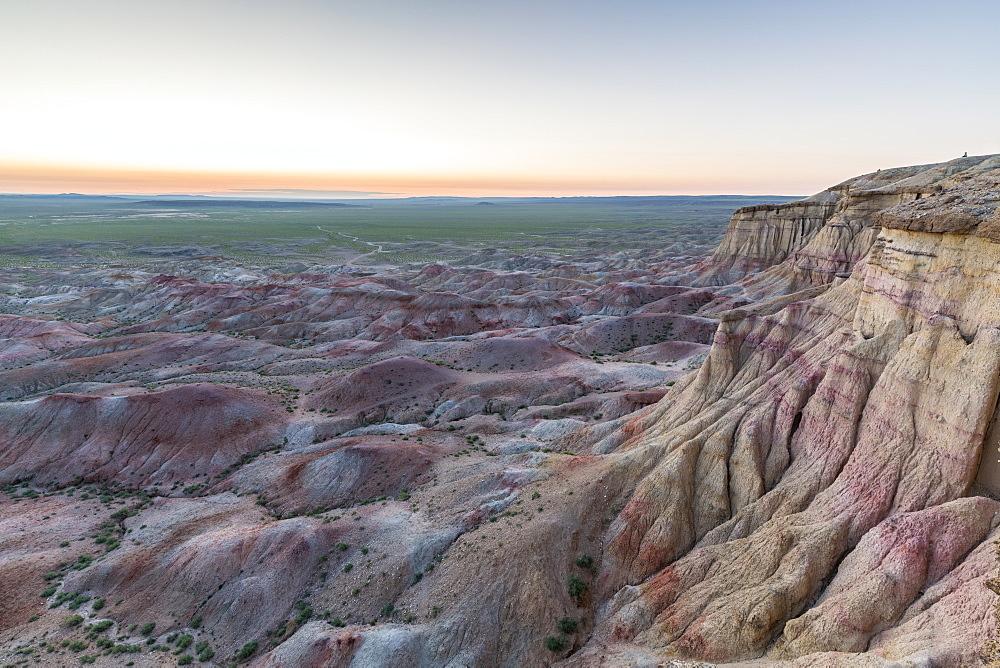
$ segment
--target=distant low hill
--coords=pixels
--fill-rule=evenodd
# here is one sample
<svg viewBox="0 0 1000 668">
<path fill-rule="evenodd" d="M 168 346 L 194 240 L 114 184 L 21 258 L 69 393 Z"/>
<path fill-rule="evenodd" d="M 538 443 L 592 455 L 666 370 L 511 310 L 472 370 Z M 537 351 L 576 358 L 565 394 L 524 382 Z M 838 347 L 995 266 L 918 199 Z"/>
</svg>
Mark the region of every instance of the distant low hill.
<svg viewBox="0 0 1000 668">
<path fill-rule="evenodd" d="M 355 205 L 337 202 L 297 201 L 257 200 L 192 199 L 179 199 L 177 200 L 143 200 L 134 202 L 134 206 L 165 208 L 242 208 L 265 209 L 316 208 L 359 208 L 360 205 Z"/>
<path fill-rule="evenodd" d="M 90 195 L 75 193 L 49 194 L 15 194 L 0 193 L 0 201 L 7 200 L 17 201 L 20 200 L 52 200 L 59 201 L 92 200 L 96 201 L 109 200 L 118 202 L 127 200 L 124 198 L 115 196 L 95 195 Z"/>
</svg>

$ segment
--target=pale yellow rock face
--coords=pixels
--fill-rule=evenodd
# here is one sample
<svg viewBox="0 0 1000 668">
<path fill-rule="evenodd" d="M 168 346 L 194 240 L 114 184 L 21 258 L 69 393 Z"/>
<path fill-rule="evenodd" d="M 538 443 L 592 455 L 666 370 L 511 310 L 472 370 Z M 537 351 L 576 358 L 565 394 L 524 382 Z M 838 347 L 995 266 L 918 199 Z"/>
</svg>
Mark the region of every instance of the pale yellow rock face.
<svg viewBox="0 0 1000 668">
<path fill-rule="evenodd" d="M 954 319 L 964 337 L 972 338 L 980 328 L 1000 326 L 1000 243 L 974 236 L 905 231 L 896 229 L 883 229 L 873 247 L 864 277 L 864 286 L 854 327 L 864 335 L 885 329 L 889 323 L 902 322 L 911 330 L 920 327 L 931 315 L 942 315 Z"/>
<path fill-rule="evenodd" d="M 997 156 L 977 156 L 938 164 L 889 169 L 851 179 L 809 198 L 770 207 L 748 207 L 737 211 L 723 241 L 711 258 L 698 268 L 697 285 L 734 284 L 722 292 L 753 301 L 830 283 L 849 274 L 855 264 L 867 254 L 877 236 L 880 226 L 942 232 L 981 226 L 993 211 L 989 191 L 990 174 L 1000 166 Z M 1000 239 L 999 223 L 981 231 Z M 951 196 L 962 199 L 946 202 Z"/>
<path fill-rule="evenodd" d="M 790 253 L 805 246 L 823 227 L 835 210 L 837 203 L 844 197 L 839 193 L 826 191 L 807 199 L 784 204 L 744 207 L 735 212 L 726 235 L 694 284 L 699 285 L 715 285 L 735 282 L 747 274 L 773 265 L 787 258 Z"/>
<path fill-rule="evenodd" d="M 783 262 L 742 279 L 733 289 L 772 301 L 723 314 L 708 360 L 637 421 L 628 437 L 603 436 L 596 447 L 615 452 L 617 466 L 640 472 L 632 497 L 608 529 L 598 584 L 604 598 L 593 640 L 572 665 L 587 665 L 598 649 L 640 647 L 658 658 L 726 662 L 760 660 L 806 666 L 973 665 L 993 626 L 994 597 L 982 583 L 995 566 L 992 543 L 999 537 L 1000 503 L 969 492 L 991 486 L 994 478 L 977 474 L 1000 394 L 1000 244 L 993 240 L 1000 193 L 1000 160 L 991 155 L 856 179 L 830 191 L 841 193 L 823 227 L 811 234 L 789 235 L 782 220 L 754 246 L 751 222 L 766 228 L 775 211 L 739 213 L 714 262 L 729 253 L 791 245 Z M 780 296 L 812 285 L 822 293 L 800 293 L 801 301 L 782 302 Z"/>
</svg>

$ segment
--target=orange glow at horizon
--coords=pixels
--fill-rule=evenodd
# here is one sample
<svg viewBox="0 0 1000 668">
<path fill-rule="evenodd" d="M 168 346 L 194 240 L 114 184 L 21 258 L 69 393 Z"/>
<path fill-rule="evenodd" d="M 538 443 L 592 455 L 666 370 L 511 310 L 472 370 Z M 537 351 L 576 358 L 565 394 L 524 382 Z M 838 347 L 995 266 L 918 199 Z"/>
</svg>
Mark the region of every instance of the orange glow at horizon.
<svg viewBox="0 0 1000 668">
<path fill-rule="evenodd" d="M 822 3 L 763 2 L 684 3 L 631 0 L 621 3 L 510 0 L 502 3 L 300 0 L 278 3 L 202 0 L 163 2 L 36 0 L 7 4 L 0 26 L 0 192 L 115 194 L 236 194 L 253 189 L 355 192 L 362 196 L 533 196 L 695 194 L 811 194 L 850 177 L 893 166 L 939 162 L 955 157 L 1000 152 L 996 116 L 1000 87 L 982 85 L 996 79 L 1000 3 L 955 0 L 947 13 L 914 10 L 913 2 L 848 0 L 833 13 Z M 945 36 L 962 49 L 927 49 Z M 886 53 L 903 66 L 886 76 Z"/>
<path fill-rule="evenodd" d="M 47 194 L 74 192 L 85 194 L 201 194 L 237 196 L 246 191 L 346 191 L 365 196 L 493 196 L 497 197 L 710 194 L 734 193 L 749 194 L 809 194 L 811 184 L 802 183 L 798 192 L 779 192 L 778 187 L 764 180 L 734 179 L 729 190 L 720 190 L 717 174 L 710 181 L 691 175 L 679 175 L 667 181 L 631 178 L 608 179 L 556 178 L 533 174 L 520 175 L 440 174 L 418 176 L 403 174 L 330 174 L 191 171 L 32 165 L 0 163 L 0 192 Z"/>
</svg>

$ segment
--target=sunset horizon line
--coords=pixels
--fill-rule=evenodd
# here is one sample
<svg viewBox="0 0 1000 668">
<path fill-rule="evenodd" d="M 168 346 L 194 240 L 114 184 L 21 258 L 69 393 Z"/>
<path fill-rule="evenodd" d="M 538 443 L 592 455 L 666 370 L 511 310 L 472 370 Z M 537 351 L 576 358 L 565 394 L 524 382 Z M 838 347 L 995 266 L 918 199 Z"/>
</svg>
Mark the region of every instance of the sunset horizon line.
<svg viewBox="0 0 1000 668">
<path fill-rule="evenodd" d="M 723 195 L 766 196 L 805 196 L 822 191 L 849 178 L 904 164 L 937 164 L 962 155 L 935 155 L 911 155 L 909 160 L 897 159 L 876 162 L 870 157 L 824 161 L 807 165 L 789 156 L 743 154 L 727 162 L 691 164 L 685 160 L 647 172 L 635 169 L 613 173 L 547 173 L 543 170 L 516 170 L 494 169 L 472 173 L 455 168 L 421 172 L 359 170 L 355 172 L 268 170 L 227 170 L 114 166 L 16 161 L 0 162 L 0 193 L 52 195 L 71 193 L 98 196 L 144 197 L 161 195 L 287 199 L 386 199 L 424 197 L 518 198 L 700 196 Z"/>
<path fill-rule="evenodd" d="M 76 194 L 95 196 L 145 197 L 150 196 L 190 196 L 283 199 L 397 199 L 421 197 L 518 198 L 714 196 L 729 195 L 760 196 L 802 196 L 819 191 L 843 178 L 828 179 L 825 185 L 817 186 L 818 178 L 805 178 L 782 184 L 773 179 L 729 174 L 714 178 L 688 174 L 669 179 L 650 177 L 575 178 L 571 175 L 560 177 L 538 174 L 463 175 L 459 174 L 339 174 L 279 173 L 76 167 L 72 166 L 14 165 L 0 163 L 0 194 L 43 195 Z"/>
<path fill-rule="evenodd" d="M 806 193 L 772 192 L 751 193 L 718 191 L 699 193 L 682 192 L 676 193 L 663 192 L 638 194 L 632 193 L 610 194 L 533 194 L 529 195 L 463 194 L 433 194 L 423 195 L 407 194 L 320 196 L 311 197 L 292 194 L 282 195 L 268 195 L 232 192 L 171 192 L 153 191 L 146 193 L 124 192 L 95 192 L 87 193 L 68 190 L 47 192 L 28 191 L 22 192 L 0 191 L 0 196 L 13 197 L 98 197 L 141 200 L 145 198 L 193 198 L 290 201 L 381 201 L 415 199 L 481 199 L 485 200 L 518 199 L 597 199 L 620 198 L 721 197 L 807 197 Z"/>
</svg>

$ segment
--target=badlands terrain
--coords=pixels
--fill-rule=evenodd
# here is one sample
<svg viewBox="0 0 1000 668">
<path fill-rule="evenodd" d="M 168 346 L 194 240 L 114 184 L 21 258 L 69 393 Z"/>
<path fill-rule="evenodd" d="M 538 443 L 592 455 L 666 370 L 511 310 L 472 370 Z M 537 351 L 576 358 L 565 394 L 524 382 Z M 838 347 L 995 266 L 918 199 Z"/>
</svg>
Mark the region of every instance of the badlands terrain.
<svg viewBox="0 0 1000 668">
<path fill-rule="evenodd" d="M 503 245 L 363 237 L 326 226 L 315 240 L 235 242 L 137 245 L 98 239 L 55 245 L 79 220 L 50 221 L 35 244 L 23 225 L 7 222 L 0 292 L 0 665 L 472 667 L 505 666 L 971 666 L 995 659 L 995 543 L 1000 536 L 1000 473 L 995 415 L 1000 377 L 1000 155 L 867 173 L 803 200 L 740 207 L 714 250 L 711 233 L 596 224 L 558 229 Z M 325 244 L 348 239 L 334 263 Z"/>
</svg>

